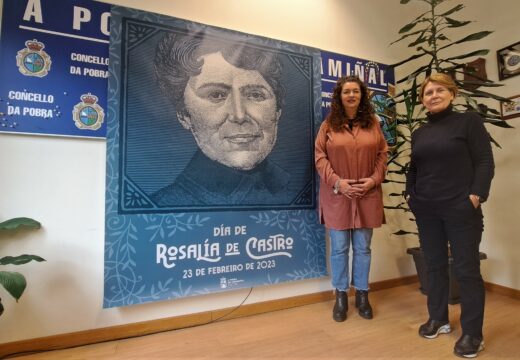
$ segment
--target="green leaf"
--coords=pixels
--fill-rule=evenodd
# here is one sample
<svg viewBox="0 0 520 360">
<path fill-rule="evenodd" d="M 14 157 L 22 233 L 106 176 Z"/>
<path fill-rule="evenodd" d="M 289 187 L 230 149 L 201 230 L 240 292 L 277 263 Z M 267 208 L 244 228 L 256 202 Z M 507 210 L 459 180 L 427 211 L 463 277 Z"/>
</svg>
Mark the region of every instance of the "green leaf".
<svg viewBox="0 0 520 360">
<path fill-rule="evenodd" d="M 475 56 L 487 55 L 489 53 L 489 49 L 480 49 L 482 50 L 477 50 L 472 52 L 461 55 L 445 58 L 444 61 L 449 61 L 457 59 L 462 59 Z"/>
<path fill-rule="evenodd" d="M 491 98 L 498 101 L 508 101 L 510 100 L 501 96 L 497 95 L 484 91 L 477 89 L 473 89 L 475 90 L 470 90 L 466 91 L 468 92 L 467 96 L 470 96 L 484 98 Z M 464 90 L 459 93 L 464 94 Z"/>
<path fill-rule="evenodd" d="M 434 54 L 433 50 L 430 50 L 425 48 L 421 46 L 420 46 L 416 48 L 416 51 L 422 51 L 422 52 L 431 56 L 434 57 L 435 54 Z"/>
<path fill-rule="evenodd" d="M 459 44 L 464 42 L 473 41 L 479 40 L 493 33 L 493 31 L 483 31 L 475 33 L 474 33 L 465 37 L 464 38 L 453 43 L 454 44 Z"/>
<path fill-rule="evenodd" d="M 390 193 L 389 196 L 399 196 L 399 197 L 404 195 L 401 193 Z"/>
<path fill-rule="evenodd" d="M 410 0 L 400 0 L 400 4 L 405 4 L 409 3 Z"/>
<path fill-rule="evenodd" d="M 385 178 L 384 183 L 391 183 L 406 184 L 406 182 L 404 181 L 390 179 L 386 179 Z"/>
<path fill-rule="evenodd" d="M 389 44 L 391 45 L 400 41 L 406 38 L 420 33 L 424 33 L 424 30 L 418 30 L 411 33 L 407 34 L 404 35 L 400 38 L 396 40 Z"/>
<path fill-rule="evenodd" d="M 397 235 L 406 235 L 410 234 L 414 235 L 418 235 L 418 233 L 417 232 L 413 232 L 402 230 L 400 230 L 392 234 Z"/>
<path fill-rule="evenodd" d="M 415 77 L 413 81 L 412 85 L 410 89 L 410 96 L 413 102 L 413 106 L 412 113 L 409 115 L 413 116 L 413 108 L 414 110 L 417 104 L 418 95 L 418 91 L 417 78 Z"/>
<path fill-rule="evenodd" d="M 404 169 L 402 170 L 388 170 L 387 173 L 392 174 L 404 175 L 406 174 L 406 170 Z"/>
<path fill-rule="evenodd" d="M 391 206 L 385 205 L 384 208 L 387 209 L 399 210 L 403 210 L 403 211 L 406 209 L 401 206 L 400 205 L 396 206 Z"/>
<path fill-rule="evenodd" d="M 20 218 L 15 218 L 7 220 L 1 223 L 0 224 L 0 230 L 11 230 L 19 228 L 22 228 L 37 229 L 41 228 L 41 224 L 37 221 L 33 219 L 24 217 L 18 217 Z"/>
<path fill-rule="evenodd" d="M 472 81 L 466 80 L 468 81 L 462 81 L 462 87 L 464 87 L 464 84 L 477 85 L 485 87 L 500 87 L 505 85 L 503 84 L 498 84 L 493 82 L 489 80 L 478 80 Z"/>
<path fill-rule="evenodd" d="M 459 21 L 454 19 L 448 18 L 450 17 L 445 17 L 446 22 L 450 25 L 448 27 L 452 28 L 461 27 L 471 23 L 471 21 Z"/>
<path fill-rule="evenodd" d="M 7 264 L 16 265 L 22 265 L 34 260 L 39 262 L 46 261 L 46 260 L 40 257 L 35 255 L 30 255 L 25 254 L 18 256 L 14 257 L 12 256 L 8 256 L 1 258 L 0 259 L 0 265 L 9 265 Z"/>
<path fill-rule="evenodd" d="M 398 32 L 400 34 L 405 33 L 409 31 L 417 25 L 417 22 L 415 21 L 408 24 L 401 28 Z"/>
<path fill-rule="evenodd" d="M 399 84 L 406 81 L 407 82 L 411 81 L 412 80 L 422 73 L 425 72 L 426 72 L 426 70 L 430 68 L 432 63 L 430 62 L 429 64 L 422 66 L 414 70 L 407 75 L 407 76 L 400 79 L 395 83 L 398 83 Z"/>
<path fill-rule="evenodd" d="M 494 139 L 490 134 L 490 140 L 493 144 L 499 148 L 501 148 L 500 144 L 495 140 Z"/>
<path fill-rule="evenodd" d="M 513 126 L 509 125 L 509 123 L 508 122 L 504 120 L 486 119 L 485 118 L 485 122 L 498 127 L 507 128 L 514 128 Z"/>
<path fill-rule="evenodd" d="M 12 272 L 0 271 L 0 284 L 18 301 L 22 295 L 26 287 L 26 281 L 25 277 L 21 274 L 16 272 Z"/>
<path fill-rule="evenodd" d="M 427 54 L 423 53 L 421 54 L 417 54 L 413 55 L 406 59 L 397 63 L 390 65 L 390 67 L 397 67 L 410 61 L 421 57 Z"/>
<path fill-rule="evenodd" d="M 427 41 L 427 39 L 424 35 L 424 32 L 420 32 L 422 33 L 417 37 L 418 38 L 407 46 L 409 47 L 413 47 L 418 45 L 426 41 Z"/>
<path fill-rule="evenodd" d="M 397 161 L 396 157 L 402 154 L 404 152 L 402 151 L 398 153 L 395 158 L 391 159 L 388 163 L 391 164 L 400 168 L 405 168 L 406 166 L 406 164 L 402 164 L 398 161 Z M 400 158 L 399 160 L 401 160 Z"/>
<path fill-rule="evenodd" d="M 479 106 L 482 113 L 486 115 L 486 117 L 492 118 L 503 121 L 502 120 L 501 114 L 495 109 L 493 108 L 491 108 L 484 104 L 480 104 Z"/>
<path fill-rule="evenodd" d="M 464 99 L 473 109 L 478 111 L 479 109 L 479 107 L 477 101 L 471 97 L 466 94 L 465 94 L 461 92 L 460 94 Z"/>
<path fill-rule="evenodd" d="M 427 22 L 428 24 L 428 18 L 424 18 L 424 17 L 426 14 L 430 14 L 430 10 L 426 11 L 417 16 L 414 20 L 414 21 L 423 22 Z"/>
<path fill-rule="evenodd" d="M 458 4 L 453 8 L 449 10 L 444 13 L 440 14 L 440 16 L 444 16 L 444 17 L 449 15 L 455 12 L 462 10 L 465 7 L 461 4 Z"/>
</svg>

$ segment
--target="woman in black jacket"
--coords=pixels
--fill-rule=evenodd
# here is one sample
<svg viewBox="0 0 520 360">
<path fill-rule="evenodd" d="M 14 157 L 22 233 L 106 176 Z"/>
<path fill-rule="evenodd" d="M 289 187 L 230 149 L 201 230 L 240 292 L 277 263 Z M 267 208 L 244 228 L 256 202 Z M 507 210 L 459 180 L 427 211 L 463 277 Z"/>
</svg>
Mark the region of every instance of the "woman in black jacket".
<svg viewBox="0 0 520 360">
<path fill-rule="evenodd" d="M 494 164 L 489 135 L 485 128 L 481 117 L 475 112 L 458 113 L 453 110 L 452 102 L 457 95 L 458 89 L 452 78 L 445 74 L 438 73 L 430 76 L 422 83 L 419 96 L 428 113 L 428 122 L 412 133 L 412 150 L 410 168 L 407 176 L 406 195 L 410 208 L 416 217 L 421 245 L 426 261 L 429 288 L 427 301 L 429 320 L 419 328 L 419 334 L 426 338 L 435 338 L 438 334 L 451 332 L 448 315 L 449 278 L 448 273 L 448 243 L 453 260 L 455 275 L 460 287 L 462 335 L 456 343 L 454 349 L 455 355 L 471 358 L 484 348 L 482 331 L 484 311 L 485 291 L 480 269 L 479 247 L 483 229 L 483 218 L 480 204 L 486 201 L 494 173 Z"/>
</svg>

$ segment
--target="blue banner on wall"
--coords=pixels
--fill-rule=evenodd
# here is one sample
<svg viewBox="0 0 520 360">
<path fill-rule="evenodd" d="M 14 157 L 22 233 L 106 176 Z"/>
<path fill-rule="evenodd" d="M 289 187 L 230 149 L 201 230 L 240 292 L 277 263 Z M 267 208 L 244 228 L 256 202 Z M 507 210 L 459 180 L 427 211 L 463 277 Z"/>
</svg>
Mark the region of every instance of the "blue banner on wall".
<svg viewBox="0 0 520 360">
<path fill-rule="evenodd" d="M 107 134 L 107 167 L 104 307 L 113 307 L 318 277 L 326 275 L 324 228 L 318 222 L 316 208 L 316 186 L 313 157 L 314 137 L 321 120 L 320 52 L 315 49 L 155 14 L 114 6 L 112 10 L 109 89 L 110 95 Z"/>
<path fill-rule="evenodd" d="M 1 36 L 0 69 L 0 132 L 85 137 L 104 137 L 106 133 L 106 110 L 110 5 L 87 0 L 62 1 L 50 0 L 4 0 Z"/>
</svg>

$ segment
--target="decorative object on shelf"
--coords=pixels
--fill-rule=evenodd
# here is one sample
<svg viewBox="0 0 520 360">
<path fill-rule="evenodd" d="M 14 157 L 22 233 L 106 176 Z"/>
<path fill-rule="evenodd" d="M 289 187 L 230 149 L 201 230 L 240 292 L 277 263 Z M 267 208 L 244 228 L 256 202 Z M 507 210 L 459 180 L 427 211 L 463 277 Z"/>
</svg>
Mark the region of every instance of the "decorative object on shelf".
<svg viewBox="0 0 520 360">
<path fill-rule="evenodd" d="M 467 90 L 475 90 L 481 86 L 482 79 L 487 80 L 486 63 L 486 59 L 482 58 L 478 58 L 474 60 L 465 64 L 464 73 L 464 84 L 463 88 Z"/>
<path fill-rule="evenodd" d="M 520 95 L 516 95 L 509 98 L 511 100 L 508 102 L 501 102 L 501 109 L 502 119 L 506 120 L 507 119 L 515 118 L 516 117 L 520 117 Z"/>
<path fill-rule="evenodd" d="M 502 80 L 516 76 L 520 74 L 520 41 L 501 49 L 497 51 L 497 59 L 499 79 Z"/>
</svg>

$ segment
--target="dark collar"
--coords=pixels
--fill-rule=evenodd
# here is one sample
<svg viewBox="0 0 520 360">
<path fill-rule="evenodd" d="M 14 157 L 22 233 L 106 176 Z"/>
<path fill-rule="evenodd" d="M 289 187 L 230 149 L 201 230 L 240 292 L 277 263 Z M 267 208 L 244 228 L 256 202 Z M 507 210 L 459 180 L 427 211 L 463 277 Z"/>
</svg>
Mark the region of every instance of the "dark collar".
<svg viewBox="0 0 520 360">
<path fill-rule="evenodd" d="M 231 168 L 212 160 L 207 157 L 199 150 L 195 154 L 185 170 L 182 173 L 195 181 L 208 190 L 225 194 L 230 194 L 243 182 L 252 182 L 257 186 L 264 187 L 274 193 L 285 187 L 289 181 L 289 174 L 277 165 L 266 159 L 252 170 L 240 170 Z"/>
<path fill-rule="evenodd" d="M 429 112 L 426 114 L 429 122 L 435 122 L 443 119 L 449 115 L 453 113 L 453 107 L 451 103 L 450 104 L 450 105 L 445 109 L 437 113 L 432 114 L 432 113 Z"/>
</svg>

